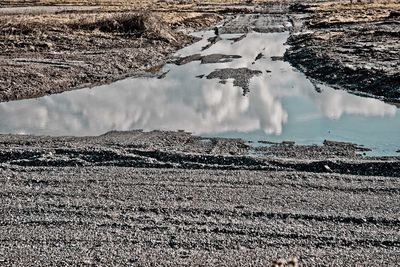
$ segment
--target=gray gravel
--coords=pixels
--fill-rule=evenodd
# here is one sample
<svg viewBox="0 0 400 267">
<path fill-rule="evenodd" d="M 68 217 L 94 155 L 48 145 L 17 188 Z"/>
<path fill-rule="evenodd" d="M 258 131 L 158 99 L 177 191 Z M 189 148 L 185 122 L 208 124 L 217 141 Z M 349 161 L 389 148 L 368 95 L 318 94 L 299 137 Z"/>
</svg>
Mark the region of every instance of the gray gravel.
<svg viewBox="0 0 400 267">
<path fill-rule="evenodd" d="M 0 266 L 124 265 L 143 266 L 157 265 L 267 266 L 274 260 L 281 257 L 297 256 L 303 266 L 330 265 L 395 266 L 400 257 L 400 182 L 398 174 L 399 159 L 376 158 L 372 159 L 353 156 L 348 151 L 351 147 L 343 144 L 321 146 L 326 150 L 344 149 L 351 156 L 333 159 L 339 153 L 325 153 L 329 159 L 319 158 L 322 149 L 306 154 L 309 159 L 283 158 L 284 153 L 278 153 L 279 145 L 269 152 L 267 157 L 246 157 L 248 149 L 240 139 L 204 139 L 185 133 L 149 132 L 136 131 L 121 133 L 115 132 L 99 137 L 73 138 L 58 138 L 4 135 L 0 137 Z M 335 169 L 314 172 L 311 168 L 298 172 L 296 168 L 306 162 L 349 164 L 350 173 L 361 168 L 361 175 L 337 173 Z M 386 168 L 392 168 L 392 172 L 376 172 L 377 176 L 370 176 L 360 166 L 379 163 Z M 305 154 L 307 146 L 298 151 Z M 146 162 L 145 168 L 139 167 L 141 162 Z"/>
</svg>

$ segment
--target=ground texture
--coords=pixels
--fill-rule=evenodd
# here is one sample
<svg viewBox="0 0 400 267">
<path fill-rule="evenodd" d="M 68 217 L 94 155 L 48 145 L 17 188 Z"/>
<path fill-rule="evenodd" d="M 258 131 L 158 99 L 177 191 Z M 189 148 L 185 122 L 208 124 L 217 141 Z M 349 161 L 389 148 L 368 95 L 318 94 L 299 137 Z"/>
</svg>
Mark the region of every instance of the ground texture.
<svg viewBox="0 0 400 267">
<path fill-rule="evenodd" d="M 274 259 L 296 256 L 303 266 L 336 266 L 349 265 L 368 266 L 395 266 L 400 259 L 400 182 L 399 178 L 400 162 L 397 158 L 364 158 L 355 153 L 358 148 L 350 144 L 326 142 L 324 146 L 298 147 L 290 143 L 277 144 L 267 147 L 255 157 L 246 156 L 250 148 L 239 139 L 203 139 L 186 133 L 144 132 L 136 131 L 123 133 L 114 132 L 100 137 L 80 138 L 61 138 L 1 136 L 0 173 L 0 264 L 5 266 L 56 265 L 130 265 L 148 266 L 154 264 L 170 265 L 235 266 L 269 266 Z"/>
<path fill-rule="evenodd" d="M 356 94 L 376 97 L 392 103 L 400 104 L 400 68 L 400 56 L 400 4 L 395 1 L 374 1 L 372 2 L 363 2 L 351 4 L 342 2 L 332 3 L 322 3 L 303 6 L 305 13 L 309 15 L 303 19 L 303 24 L 294 31 L 288 42 L 292 47 L 286 52 L 285 59 L 290 62 L 309 77 L 327 83 L 336 88 L 342 88 Z"/>
<path fill-rule="evenodd" d="M 0 266 L 115 266 L 190 265 L 213 266 L 267 266 L 279 258 L 296 257 L 302 266 L 397 266 L 400 259 L 400 157 L 369 158 L 361 155 L 368 149 L 351 144 L 327 141 L 322 146 L 298 146 L 289 141 L 279 144 L 263 142 L 253 148 L 241 140 L 196 137 L 184 132 L 113 132 L 97 137 L 45 137 L 0 135 Z M 272 32 L 291 31 L 290 49 L 284 57 L 311 78 L 358 93 L 364 93 L 393 102 L 398 102 L 398 59 L 398 4 L 387 1 L 386 5 L 361 3 L 350 5 L 332 3 L 305 5 L 267 1 L 208 1 L 79 1 L 80 6 L 74 1 L 11 1 L 0 1 L 1 8 L 29 5 L 34 7 L 0 9 L 0 102 L 33 97 L 109 82 L 128 76 L 157 73 L 175 50 L 196 40 L 186 35 L 189 30 L 203 28 L 225 19 L 218 31 L 222 33 Z M 196 56 L 178 60 L 200 60 L 204 63 L 230 59 L 225 55 L 214 55 L 208 58 Z M 219 40 L 210 40 L 210 46 Z"/>
</svg>

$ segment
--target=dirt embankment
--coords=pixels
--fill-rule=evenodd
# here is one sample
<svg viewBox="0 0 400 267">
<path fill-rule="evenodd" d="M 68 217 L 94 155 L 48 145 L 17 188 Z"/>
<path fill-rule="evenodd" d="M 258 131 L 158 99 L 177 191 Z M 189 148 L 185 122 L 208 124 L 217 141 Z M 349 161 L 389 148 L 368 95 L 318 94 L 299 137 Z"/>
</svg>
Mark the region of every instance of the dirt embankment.
<svg viewBox="0 0 400 267">
<path fill-rule="evenodd" d="M 306 19 L 303 27 L 292 35 L 288 42 L 292 46 L 285 55 L 285 59 L 312 78 L 325 82 L 337 88 L 343 88 L 357 94 L 365 94 L 383 99 L 388 102 L 400 103 L 400 71 L 398 67 L 400 63 L 400 17 L 397 15 L 400 9 L 400 4 L 389 1 L 374 1 L 374 3 L 361 2 L 352 4 L 348 3 L 335 2 L 322 3 L 315 5 L 302 5 L 302 11 L 311 14 Z"/>
</svg>

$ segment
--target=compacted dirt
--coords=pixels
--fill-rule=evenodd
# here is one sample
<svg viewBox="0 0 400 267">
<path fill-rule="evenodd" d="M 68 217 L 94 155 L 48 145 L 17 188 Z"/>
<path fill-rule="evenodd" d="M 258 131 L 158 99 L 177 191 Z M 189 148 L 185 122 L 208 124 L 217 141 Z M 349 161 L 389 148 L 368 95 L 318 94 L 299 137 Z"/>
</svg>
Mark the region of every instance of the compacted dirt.
<svg viewBox="0 0 400 267">
<path fill-rule="evenodd" d="M 248 156 L 249 148 L 243 141 L 235 139 L 205 139 L 182 132 L 134 132 L 113 132 L 99 137 L 63 138 L 0 135 L 0 266 L 95 265 L 119 265 L 148 266 L 152 265 L 251 266 L 270 266 L 273 260 L 294 256 L 302 266 L 355 266 L 395 266 L 400 259 L 400 182 L 399 178 L 400 162 L 398 158 L 363 158 L 356 153 L 357 147 L 351 144 L 326 141 L 324 146 L 299 147 L 287 142 L 267 147 L 255 157 Z"/>
</svg>

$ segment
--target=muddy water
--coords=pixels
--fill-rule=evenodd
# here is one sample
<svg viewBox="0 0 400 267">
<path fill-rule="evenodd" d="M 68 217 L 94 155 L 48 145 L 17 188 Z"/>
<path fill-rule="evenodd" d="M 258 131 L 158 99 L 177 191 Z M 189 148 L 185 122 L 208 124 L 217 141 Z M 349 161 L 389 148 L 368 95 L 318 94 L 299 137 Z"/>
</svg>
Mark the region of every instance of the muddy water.
<svg viewBox="0 0 400 267">
<path fill-rule="evenodd" d="M 374 154 L 389 155 L 400 149 L 400 114 L 396 107 L 374 99 L 354 95 L 322 85 L 315 85 L 301 73 L 295 70 L 287 63 L 279 60 L 286 48 L 284 44 L 289 33 L 250 33 L 236 42 L 231 39 L 241 35 L 221 35 L 221 39 L 207 49 L 201 49 L 209 44 L 208 38 L 215 36 L 212 31 L 196 33 L 203 40 L 178 52 L 177 56 L 186 56 L 198 53 L 203 55 L 218 54 L 238 55 L 242 58 L 233 58 L 230 62 L 206 64 L 195 61 L 179 66 L 171 64 L 165 66 L 163 78 L 138 78 L 122 80 L 109 85 L 69 92 L 36 99 L 19 101 L 0 104 L 0 133 L 11 133 L 45 135 L 99 135 L 111 130 L 124 130 L 139 129 L 184 130 L 206 136 L 239 137 L 251 141 L 266 140 L 275 141 L 292 140 L 302 144 L 320 143 L 325 139 L 358 143 L 373 149 Z M 248 86 L 250 91 L 244 96 L 242 87 L 234 86 L 234 80 L 207 79 L 206 76 L 216 70 L 227 68 L 247 68 L 263 72 L 251 78 Z"/>
</svg>

